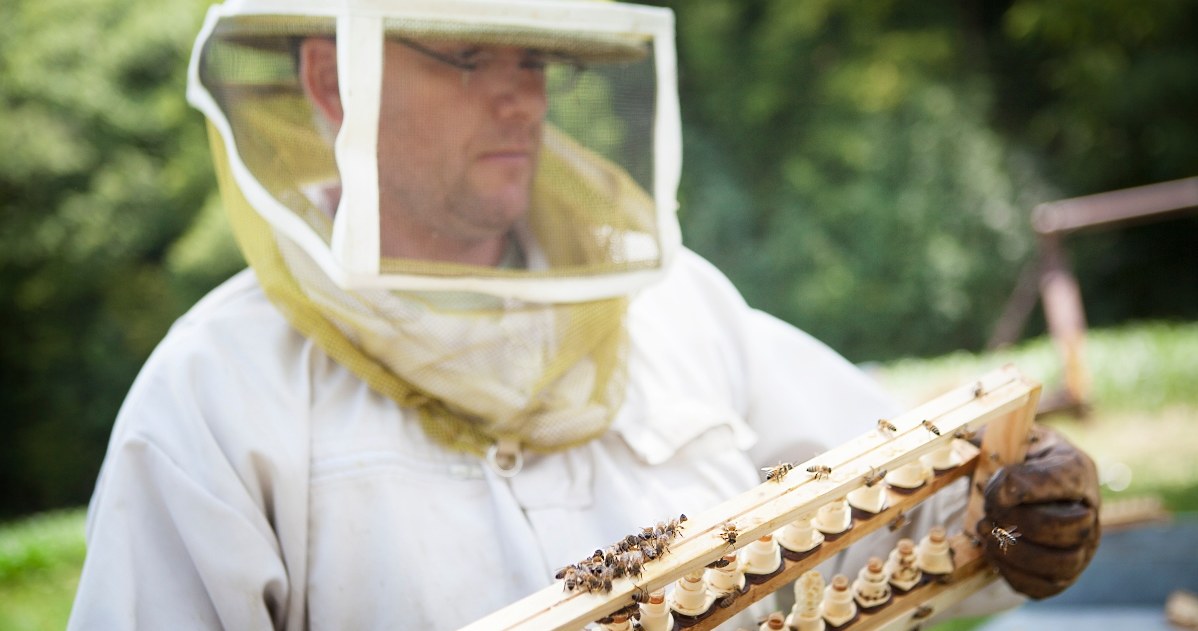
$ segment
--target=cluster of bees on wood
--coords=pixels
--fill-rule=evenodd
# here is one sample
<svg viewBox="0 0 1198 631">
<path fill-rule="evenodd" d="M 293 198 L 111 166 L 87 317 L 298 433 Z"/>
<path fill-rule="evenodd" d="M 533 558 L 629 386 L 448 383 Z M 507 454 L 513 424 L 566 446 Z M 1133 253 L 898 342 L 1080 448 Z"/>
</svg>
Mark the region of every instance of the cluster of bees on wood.
<svg viewBox="0 0 1198 631">
<path fill-rule="evenodd" d="M 683 514 L 678 517 L 642 528 L 638 533 L 629 535 L 603 549 L 598 549 L 590 556 L 577 563 L 561 568 L 554 577 L 564 581 L 564 592 L 611 592 L 613 580 L 627 576 L 635 578 L 641 576 L 645 564 L 667 554 L 671 543 L 683 530 L 683 524 L 688 518 Z"/>
<path fill-rule="evenodd" d="M 642 528 L 640 532 L 630 535 L 578 562 L 560 569 L 554 577 L 564 581 L 564 592 L 611 592 L 615 580 L 626 576 L 636 578 L 642 575 L 644 564 L 668 554 L 671 542 L 682 532 L 687 517 L 684 513 L 677 518 Z M 637 588 L 632 595 L 633 603 L 598 622 L 610 622 L 614 617 L 623 616 L 639 619 L 638 603 L 647 602 L 648 594 L 643 588 Z M 1004 554 L 1020 535 L 1014 527 L 1003 529 L 996 525 L 990 533 L 997 541 Z M 764 469 L 766 481 L 780 482 L 796 465 L 784 462 Z M 731 547 L 737 543 L 740 532 L 733 522 L 724 522 L 719 536 Z M 824 465 L 812 465 L 806 471 L 815 479 L 826 479 L 832 474 L 832 468 Z M 871 469 L 864 479 L 866 486 L 873 486 L 887 474 L 886 470 Z M 878 431 L 884 435 L 897 433 L 897 427 L 885 419 L 878 419 Z M 925 420 L 920 424 L 936 437 L 941 435 L 940 429 L 930 421 Z M 892 531 L 907 521 L 901 513 L 891 526 Z M 964 430 L 956 433 L 955 438 L 970 439 L 974 433 Z M 721 558 L 708 567 L 722 567 L 729 562 Z M 980 383 L 973 394 L 979 397 Z"/>
</svg>

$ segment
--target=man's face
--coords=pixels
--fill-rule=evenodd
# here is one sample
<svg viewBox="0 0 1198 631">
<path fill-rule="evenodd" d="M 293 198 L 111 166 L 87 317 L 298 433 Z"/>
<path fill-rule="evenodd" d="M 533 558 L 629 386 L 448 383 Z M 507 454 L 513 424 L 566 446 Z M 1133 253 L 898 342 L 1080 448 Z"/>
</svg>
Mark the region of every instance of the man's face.
<svg viewBox="0 0 1198 631">
<path fill-rule="evenodd" d="M 461 261 L 454 248 L 498 241 L 501 245 L 514 222 L 527 213 L 547 106 L 544 72 L 527 63 L 528 52 L 520 48 L 441 42 L 412 42 L 425 52 L 404 43 L 388 40 L 385 44 L 378 144 L 381 224 L 384 256 Z M 430 51 L 455 60 L 481 61 L 468 73 L 426 53 Z"/>
</svg>

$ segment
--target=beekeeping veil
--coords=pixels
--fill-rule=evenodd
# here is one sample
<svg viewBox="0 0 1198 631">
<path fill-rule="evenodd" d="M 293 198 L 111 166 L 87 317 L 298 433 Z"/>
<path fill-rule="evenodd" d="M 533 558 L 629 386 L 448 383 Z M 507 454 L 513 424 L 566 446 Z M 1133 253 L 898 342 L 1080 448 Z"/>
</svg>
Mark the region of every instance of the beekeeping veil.
<svg viewBox="0 0 1198 631">
<path fill-rule="evenodd" d="M 206 115 L 221 189 L 236 237 L 267 294 L 296 328 L 379 391 L 419 413 L 426 433 L 451 449 L 481 453 L 501 442 L 543 452 L 569 448 L 603 433 L 621 402 L 626 370 L 624 316 L 629 294 L 662 275 L 680 242 L 675 214 L 680 149 L 671 12 L 667 10 L 586 0 L 232 0 L 212 8 L 194 49 L 189 78 L 188 100 Z"/>
</svg>

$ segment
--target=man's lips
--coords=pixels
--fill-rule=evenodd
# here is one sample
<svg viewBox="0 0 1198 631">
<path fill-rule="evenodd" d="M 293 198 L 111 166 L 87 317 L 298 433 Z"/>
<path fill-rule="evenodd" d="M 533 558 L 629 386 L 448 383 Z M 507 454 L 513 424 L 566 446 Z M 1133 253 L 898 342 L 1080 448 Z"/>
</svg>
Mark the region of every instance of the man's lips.
<svg viewBox="0 0 1198 631">
<path fill-rule="evenodd" d="M 533 157 L 534 153 L 531 149 L 519 148 L 506 148 L 502 149 L 492 150 L 479 154 L 478 160 L 489 161 L 515 162 L 524 161 L 530 161 Z"/>
</svg>

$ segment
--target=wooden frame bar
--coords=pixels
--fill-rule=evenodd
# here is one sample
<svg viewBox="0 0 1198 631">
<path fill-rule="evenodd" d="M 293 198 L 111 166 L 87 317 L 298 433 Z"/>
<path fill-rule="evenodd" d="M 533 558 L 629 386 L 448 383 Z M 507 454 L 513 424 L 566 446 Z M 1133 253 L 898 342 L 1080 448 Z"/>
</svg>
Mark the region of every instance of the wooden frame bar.
<svg viewBox="0 0 1198 631">
<path fill-rule="evenodd" d="M 870 519 L 857 518 L 846 533 L 828 539 L 799 561 L 787 561 L 779 572 L 735 598 L 728 607 L 711 610 L 698 622 L 682 629 L 710 629 L 875 530 L 888 525 L 894 518 L 961 477 L 980 471 L 986 476 L 999 465 L 1022 460 L 1041 387 L 1008 365 L 890 420 L 896 431 L 876 429 L 802 463 L 778 481 L 768 481 L 686 521 L 684 534 L 673 542 L 670 553 L 645 565 L 641 577 L 617 579 L 610 593 L 564 593 L 560 581 L 465 627 L 463 631 L 579 629 L 630 604 L 634 591 L 662 589 L 690 572 L 701 570 L 719 558 L 781 528 L 864 486 L 867 477 L 880 470 L 893 471 L 952 442 L 963 463 L 943 472 L 913 492 L 890 492 L 890 506 Z M 933 588 L 920 592 L 926 596 L 898 598 L 902 605 L 862 617 L 870 628 L 913 614 L 923 602 L 948 590 Z M 973 567 L 968 546 L 957 540 L 957 573 L 950 575 L 950 585 L 984 572 L 984 564 Z M 970 533 L 981 505 L 981 493 L 973 489 L 964 529 Z M 980 451 L 954 435 L 969 434 L 988 425 Z M 738 537 L 732 546 L 720 535 L 728 522 L 736 526 Z M 813 466 L 831 468 L 830 476 L 815 476 L 805 470 Z"/>
</svg>

